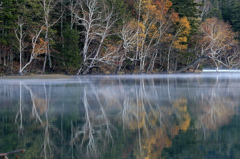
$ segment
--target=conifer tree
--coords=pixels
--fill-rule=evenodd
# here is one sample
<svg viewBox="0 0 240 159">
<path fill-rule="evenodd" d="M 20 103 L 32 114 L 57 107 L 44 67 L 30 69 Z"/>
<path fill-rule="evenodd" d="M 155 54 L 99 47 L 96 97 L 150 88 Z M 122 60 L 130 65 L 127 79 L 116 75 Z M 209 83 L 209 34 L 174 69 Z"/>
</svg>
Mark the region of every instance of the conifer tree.
<svg viewBox="0 0 240 159">
<path fill-rule="evenodd" d="M 198 11 L 197 6 L 200 4 L 195 3 L 194 0 L 171 0 L 173 4 L 172 7 L 175 11 L 175 12 L 179 13 L 179 16 L 182 17 L 190 17 L 197 18 L 198 14 Z"/>
<path fill-rule="evenodd" d="M 234 31 L 240 31 L 240 0 L 233 0 L 232 3 L 231 16 L 230 20 L 232 24 Z"/>
<path fill-rule="evenodd" d="M 67 75 L 69 72 L 69 68 L 72 67 L 79 67 L 80 63 L 80 57 L 79 52 L 80 52 L 78 44 L 79 36 L 78 31 L 73 29 L 70 29 L 70 27 L 66 27 L 68 28 L 63 32 L 64 42 L 64 48 L 62 49 L 62 53 L 64 58 L 64 62 L 67 68 Z"/>
</svg>

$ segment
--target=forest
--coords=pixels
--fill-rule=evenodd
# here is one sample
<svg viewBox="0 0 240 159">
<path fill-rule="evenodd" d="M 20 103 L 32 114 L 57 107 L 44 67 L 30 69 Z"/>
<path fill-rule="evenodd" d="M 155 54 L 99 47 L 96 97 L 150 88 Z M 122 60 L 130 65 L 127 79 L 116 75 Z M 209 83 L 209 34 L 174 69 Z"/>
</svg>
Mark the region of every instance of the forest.
<svg viewBox="0 0 240 159">
<path fill-rule="evenodd" d="M 0 0 L 0 76 L 8 75 L 39 74 L 47 74 L 56 73 L 77 75 L 90 74 L 103 74 L 158 73 L 165 72 L 167 73 L 196 72 L 204 68 L 213 68 L 236 69 L 240 66 L 239 51 L 240 9 L 240 0 Z"/>
</svg>

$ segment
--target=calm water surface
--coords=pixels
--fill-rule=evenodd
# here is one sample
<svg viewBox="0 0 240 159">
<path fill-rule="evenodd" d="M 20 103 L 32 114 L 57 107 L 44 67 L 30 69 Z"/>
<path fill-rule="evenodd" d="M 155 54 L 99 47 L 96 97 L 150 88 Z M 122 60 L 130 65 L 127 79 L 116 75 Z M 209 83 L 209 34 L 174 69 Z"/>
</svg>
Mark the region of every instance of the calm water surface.
<svg viewBox="0 0 240 159">
<path fill-rule="evenodd" d="M 97 76 L 82 76 L 69 79 L 34 79 L 28 80 L 18 79 L 14 80 L 0 79 L 0 153 L 21 149 L 27 149 L 24 153 L 20 154 L 20 159 L 68 159 L 92 158 L 115 159 L 172 158 L 190 159 L 201 158 L 214 158 L 223 159 L 240 157 L 240 118 L 239 114 L 240 90 L 240 74 L 208 74 L 186 75 L 161 75 Z"/>
</svg>

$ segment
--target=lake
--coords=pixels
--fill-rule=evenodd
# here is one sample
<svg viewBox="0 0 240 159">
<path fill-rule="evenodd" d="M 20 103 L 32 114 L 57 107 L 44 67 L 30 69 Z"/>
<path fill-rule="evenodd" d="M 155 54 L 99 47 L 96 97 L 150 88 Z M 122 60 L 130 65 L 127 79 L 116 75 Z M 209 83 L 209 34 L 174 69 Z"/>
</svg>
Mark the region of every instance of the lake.
<svg viewBox="0 0 240 159">
<path fill-rule="evenodd" d="M 68 79 L 0 79 L 0 154 L 20 149 L 26 149 L 24 153 L 19 154 L 19 159 L 64 159 L 97 158 L 110 159 L 175 158 L 187 159 L 204 158 L 216 158 L 220 159 L 233 158 L 239 158 L 240 154 L 240 118 L 239 114 L 240 94 L 240 74 L 214 74 L 208 74 L 132 75 L 110 76 L 81 76 Z M 17 154 L 8 156 L 14 158 Z"/>
</svg>

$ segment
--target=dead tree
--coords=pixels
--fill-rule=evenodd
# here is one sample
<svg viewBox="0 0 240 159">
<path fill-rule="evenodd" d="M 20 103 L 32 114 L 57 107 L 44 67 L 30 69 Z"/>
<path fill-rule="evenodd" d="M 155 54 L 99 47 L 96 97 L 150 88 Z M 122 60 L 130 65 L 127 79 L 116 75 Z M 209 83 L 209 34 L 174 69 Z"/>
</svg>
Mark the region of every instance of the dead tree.
<svg viewBox="0 0 240 159">
<path fill-rule="evenodd" d="M 6 156 L 13 154 L 24 152 L 26 151 L 23 149 L 20 150 L 16 150 L 11 152 L 0 154 L 0 157 L 4 157 L 4 159 L 8 159 L 8 157 Z M 15 158 L 18 158 L 18 154 L 17 157 Z"/>
</svg>

